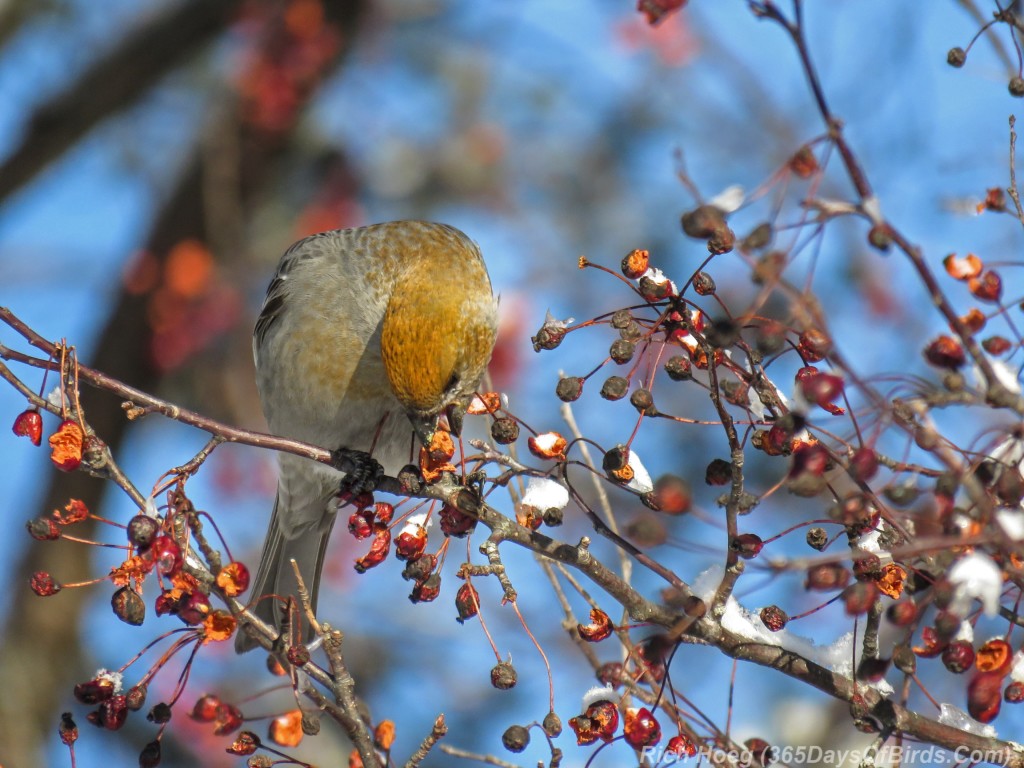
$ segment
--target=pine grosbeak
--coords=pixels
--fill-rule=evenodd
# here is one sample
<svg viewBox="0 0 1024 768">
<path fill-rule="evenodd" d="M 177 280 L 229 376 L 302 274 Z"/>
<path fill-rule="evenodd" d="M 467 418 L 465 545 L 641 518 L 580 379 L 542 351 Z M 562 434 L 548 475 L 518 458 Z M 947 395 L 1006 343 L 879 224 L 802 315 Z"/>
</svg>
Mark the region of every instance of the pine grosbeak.
<svg viewBox="0 0 1024 768">
<path fill-rule="evenodd" d="M 417 455 L 420 443 L 428 442 L 444 409 L 468 399 L 476 389 L 490 359 L 496 336 L 497 306 L 479 249 L 463 232 L 446 225 L 415 221 L 400 221 L 318 234 L 297 242 L 283 255 L 256 324 L 253 343 L 259 394 L 271 432 L 328 448 L 370 454 L 380 465 L 373 468 L 393 476 Z M 336 518 L 341 473 L 325 465 L 289 454 L 281 454 L 277 497 L 250 600 L 266 595 L 288 596 L 298 594 L 290 560 L 295 558 L 315 605 L 329 535 Z M 281 598 L 263 597 L 253 610 L 266 621 L 280 628 L 283 605 Z M 255 643 L 242 631 L 235 642 L 239 653 L 250 649 Z M 358 480 L 373 487 L 375 471 Z"/>
</svg>

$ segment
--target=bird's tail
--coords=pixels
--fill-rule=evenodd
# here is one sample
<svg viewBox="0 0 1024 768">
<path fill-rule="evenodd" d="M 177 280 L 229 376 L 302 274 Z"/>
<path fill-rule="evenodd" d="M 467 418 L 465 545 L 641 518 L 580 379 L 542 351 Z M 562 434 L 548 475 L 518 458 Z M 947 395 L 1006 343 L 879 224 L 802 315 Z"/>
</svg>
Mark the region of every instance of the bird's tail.
<svg viewBox="0 0 1024 768">
<path fill-rule="evenodd" d="M 335 515 L 330 515 L 326 526 L 312 526 L 300 531 L 292 538 L 286 538 L 279 519 L 283 513 L 282 494 L 279 487 L 271 520 L 263 547 L 256 577 L 252 585 L 249 600 L 255 614 L 264 621 L 280 630 L 285 612 L 287 597 L 293 597 L 296 601 L 299 619 L 305 627 L 304 641 L 308 642 L 312 637 L 312 630 L 298 601 L 298 585 L 291 563 L 292 558 L 297 562 L 305 586 L 309 590 L 311 605 L 315 613 L 323 562 Z M 241 628 L 236 635 L 235 646 L 236 653 L 244 653 L 257 646 L 256 642 Z"/>
</svg>

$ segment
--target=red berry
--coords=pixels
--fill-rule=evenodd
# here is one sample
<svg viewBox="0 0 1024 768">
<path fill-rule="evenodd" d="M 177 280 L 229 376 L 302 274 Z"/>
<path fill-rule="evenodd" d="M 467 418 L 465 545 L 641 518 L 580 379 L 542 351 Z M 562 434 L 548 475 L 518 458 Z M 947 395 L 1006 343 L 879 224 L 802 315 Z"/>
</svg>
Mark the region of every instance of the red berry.
<svg viewBox="0 0 1024 768">
<path fill-rule="evenodd" d="M 41 445 L 42 425 L 42 419 L 38 410 L 34 409 L 29 409 L 19 414 L 15 420 L 12 429 L 13 433 L 18 436 L 28 437 L 35 446 Z"/>
</svg>

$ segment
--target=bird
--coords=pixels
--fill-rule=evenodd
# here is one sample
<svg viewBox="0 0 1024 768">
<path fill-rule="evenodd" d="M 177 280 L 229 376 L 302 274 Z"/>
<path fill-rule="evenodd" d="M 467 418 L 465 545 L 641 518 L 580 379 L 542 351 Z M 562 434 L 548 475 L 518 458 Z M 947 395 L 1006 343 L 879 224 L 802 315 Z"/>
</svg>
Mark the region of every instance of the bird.
<svg viewBox="0 0 1024 768">
<path fill-rule="evenodd" d="M 380 471 L 393 477 L 417 455 L 419 445 L 428 445 L 440 415 L 456 405 L 467 403 L 476 391 L 488 365 L 496 341 L 498 305 L 480 249 L 466 234 L 449 225 L 424 221 L 395 221 L 319 233 L 298 241 L 285 252 L 270 283 L 252 336 L 258 394 L 270 432 L 361 458 L 372 457 L 371 468 L 355 479 L 370 491 Z M 333 467 L 293 454 L 280 453 L 276 499 L 250 596 L 256 616 L 280 629 L 284 610 L 282 598 L 298 594 L 290 559 L 295 558 L 315 609 L 329 537 L 337 514 L 339 492 L 346 476 Z M 245 631 L 238 631 L 235 647 L 240 654 L 257 644 Z"/>
</svg>

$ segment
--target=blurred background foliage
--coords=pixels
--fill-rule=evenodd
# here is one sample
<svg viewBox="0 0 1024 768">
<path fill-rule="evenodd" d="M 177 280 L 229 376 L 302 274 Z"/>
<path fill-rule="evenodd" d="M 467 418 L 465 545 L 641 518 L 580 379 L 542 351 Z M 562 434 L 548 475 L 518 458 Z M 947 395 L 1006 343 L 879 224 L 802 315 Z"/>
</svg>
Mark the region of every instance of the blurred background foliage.
<svg viewBox="0 0 1024 768">
<path fill-rule="evenodd" d="M 455 224 L 480 242 L 502 300 L 502 334 L 491 373 L 515 413 L 536 427 L 560 428 L 554 390 L 558 369 L 581 375 L 602 360 L 611 335 L 575 333 L 557 353 L 534 357 L 528 340 L 548 309 L 557 317 L 587 318 L 626 305 L 632 297 L 615 279 L 575 269 L 579 254 L 614 268 L 623 254 L 639 246 L 681 284 L 706 256 L 703 244 L 681 236 L 678 215 L 696 202 L 678 178 L 682 164 L 707 198 L 735 183 L 754 191 L 822 130 L 788 41 L 736 2 L 698 0 L 653 28 L 628 0 L 514 0 L 5 0 L 0 3 L 0 301 L 49 338 L 67 337 L 85 362 L 129 383 L 232 424 L 262 429 L 250 364 L 250 329 L 275 262 L 288 243 L 311 232 L 396 218 L 430 218 Z M 1020 253 L 1015 222 L 973 216 L 976 199 L 1007 181 L 1007 39 L 983 40 L 961 72 L 945 66 L 945 50 L 968 42 L 988 4 L 942 0 L 922 6 L 867 1 L 807 4 L 809 39 L 834 110 L 843 117 L 887 213 L 916 239 L 936 265 L 947 252 Z M 149 619 L 144 630 L 128 630 L 109 613 L 105 589 L 71 590 L 41 601 L 23 587 L 29 572 L 47 568 L 66 583 L 102 574 L 118 559 L 116 551 L 29 540 L 20 522 L 78 497 L 111 520 L 127 520 L 131 504 L 97 480 L 52 472 L 44 453 L 0 432 L 2 552 L 0 762 L 6 768 L 69 763 L 55 736 L 58 714 L 72 708 L 83 727 L 78 765 L 131 764 L 154 728 L 135 717 L 125 733 L 105 734 L 88 727 L 69 691 L 98 667 L 117 667 L 174 618 Z M 493 658 L 477 626 L 456 624 L 451 576 L 436 604 L 411 606 L 397 568 L 383 567 L 357 578 L 350 565 L 360 549 L 339 531 L 320 613 L 346 630 L 347 654 L 375 717 L 398 722 L 397 755 L 409 755 L 443 706 L 455 745 L 495 753 L 505 726 L 544 717 L 548 689 L 539 657 L 490 584 L 484 585 L 485 615 L 519 668 L 520 686 L 499 694 L 487 682 Z M 857 226 L 833 226 L 795 266 L 819 295 L 866 376 L 923 368 L 918 348 L 907 345 L 940 329 L 901 263 L 871 252 Z M 257 450 L 222 447 L 189 487 L 195 502 L 215 517 L 236 557 L 255 560 L 274 490 L 274 458 Z M 784 743 L 842 743 L 857 736 L 821 697 L 759 669 L 739 669 L 733 731 Z M 128 427 L 115 400 L 86 390 L 86 413 L 141 488 L 202 446 L 203 435 L 153 418 Z M 506 554 L 525 614 L 555 666 L 557 710 L 567 720 L 593 677 L 566 639 L 549 589 L 523 554 Z M 676 471 L 695 483 L 700 518 L 713 519 L 715 493 L 700 483 L 706 461 L 723 447 L 714 427 L 646 426 L 636 446 L 653 472 Z M 264 687 L 256 654 L 237 660 L 225 645 L 200 656 L 185 700 L 210 688 L 239 701 Z M 673 668 L 674 681 L 719 723 L 725 719 L 729 663 L 686 647 Z M 659 555 L 686 579 L 722 557 L 723 533 L 713 522 L 676 520 Z M 208 729 L 178 716 L 164 739 L 165 765 L 237 765 Z M 605 442 L 625 440 L 635 421 L 629 405 L 604 403 L 590 391 L 576 406 L 583 432 Z M 340 764 L 348 748 L 328 729 L 295 752 L 314 764 Z M 741 306 L 755 293 L 747 270 L 712 268 L 721 296 Z M 801 516 L 797 503 L 749 524 L 769 536 Z M 666 393 L 658 406 L 697 419 L 707 406 Z M 247 715 L 271 714 L 289 706 L 286 692 L 243 705 Z M 847 630 L 839 610 L 806 631 L 828 641 Z M 732 224 L 741 236 L 771 213 L 765 205 L 740 212 Z M 174 688 L 177 661 L 153 685 L 152 701 Z M 12 418 L 21 408 L 18 396 L 2 387 L 0 411 Z M 752 480 L 766 488 L 776 475 L 755 462 Z M 627 497 L 617 500 L 624 523 L 641 512 Z M 766 579 L 755 605 L 788 582 Z M 848 195 L 846 186 L 826 180 L 824 197 Z M 570 518 L 566 538 L 588 531 Z M 119 542 L 117 530 L 100 530 L 96 538 Z M 621 764 L 621 752 L 593 764 Z"/>
</svg>

